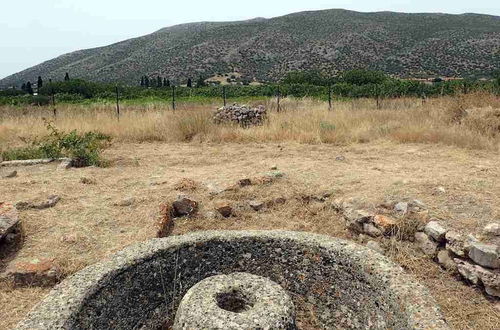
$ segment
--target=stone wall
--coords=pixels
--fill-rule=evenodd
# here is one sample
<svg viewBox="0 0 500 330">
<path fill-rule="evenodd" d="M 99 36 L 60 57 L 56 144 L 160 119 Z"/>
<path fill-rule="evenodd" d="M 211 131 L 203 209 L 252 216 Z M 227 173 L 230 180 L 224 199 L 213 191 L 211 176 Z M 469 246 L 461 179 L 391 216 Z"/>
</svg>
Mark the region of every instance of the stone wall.
<svg viewBox="0 0 500 330">
<path fill-rule="evenodd" d="M 407 228 L 408 233 L 402 233 L 400 222 L 397 218 L 355 207 L 347 201 L 339 200 L 334 202 L 335 206 L 343 215 L 346 220 L 346 226 L 355 233 L 372 237 L 396 237 L 400 239 L 414 241 L 420 250 L 448 270 L 461 275 L 469 283 L 484 288 L 486 294 L 495 297 L 500 297 L 500 224 L 492 223 L 484 227 L 482 235 L 476 236 L 447 229 L 443 223 L 429 217 L 424 205 L 420 201 L 404 202 L 395 203 L 389 207 L 393 212 L 402 216 L 413 215 L 414 222 L 411 228 Z M 409 234 L 413 229 L 413 234 Z"/>
<path fill-rule="evenodd" d="M 234 105 L 219 108 L 215 113 L 213 117 L 214 122 L 219 124 L 222 123 L 236 123 L 244 127 L 246 127 L 258 125 L 262 125 L 266 117 L 266 110 L 263 106 L 259 106 L 256 108 L 250 108 L 249 106 L 245 105 L 240 106 L 236 104 L 232 104 Z"/>
<path fill-rule="evenodd" d="M 201 281 L 212 276 L 244 272 L 269 279 L 286 290 L 296 307 L 306 302 L 313 308 L 306 315 L 313 313 L 319 328 L 380 329 L 448 329 L 435 302 L 426 289 L 396 265 L 380 254 L 354 243 L 321 235 L 278 231 L 263 232 L 259 231 L 236 232 L 228 231 L 203 232 L 148 241 L 125 249 L 108 260 L 89 267 L 62 282 L 30 312 L 26 319 L 18 325 L 18 329 L 156 329 L 174 319 L 179 303 L 187 291 Z"/>
</svg>

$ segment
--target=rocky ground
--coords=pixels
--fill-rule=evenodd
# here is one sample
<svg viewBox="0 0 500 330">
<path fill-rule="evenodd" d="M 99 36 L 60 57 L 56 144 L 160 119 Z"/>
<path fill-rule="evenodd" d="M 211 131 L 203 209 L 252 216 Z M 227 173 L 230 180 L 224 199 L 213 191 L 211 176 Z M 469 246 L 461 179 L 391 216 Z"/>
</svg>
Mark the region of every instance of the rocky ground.
<svg viewBox="0 0 500 330">
<path fill-rule="evenodd" d="M 314 232 L 355 240 L 379 249 L 414 275 L 431 290 L 453 329 L 495 329 L 500 321 L 500 309 L 498 301 L 485 296 L 482 288 L 469 285 L 437 263 L 419 249 L 418 241 L 378 237 L 372 238 L 347 228 L 345 214 L 333 205 L 340 199 L 368 210 L 378 210 L 382 204 L 392 208 L 385 216 L 396 216 L 399 208 L 404 206 L 413 207 L 416 199 L 426 219 L 433 219 L 446 229 L 481 236 L 486 225 L 500 221 L 500 156 L 486 151 L 476 151 L 432 145 L 399 145 L 391 143 L 374 143 L 340 147 L 328 145 L 272 144 L 116 144 L 104 155 L 111 162 L 108 168 L 60 169 L 57 164 L 42 164 L 28 167 L 0 168 L 0 202 L 17 202 L 23 240 L 12 239 L 4 245 L 1 254 L 0 272 L 23 270 L 15 286 L 11 279 L 0 282 L 0 328 L 11 328 L 38 301 L 47 293 L 53 283 L 131 244 L 157 236 L 176 235 L 198 230 L 221 229 L 282 229 Z M 442 238 L 438 227 L 423 232 L 428 236 Z M 42 279 L 23 275 L 45 274 Z"/>
</svg>

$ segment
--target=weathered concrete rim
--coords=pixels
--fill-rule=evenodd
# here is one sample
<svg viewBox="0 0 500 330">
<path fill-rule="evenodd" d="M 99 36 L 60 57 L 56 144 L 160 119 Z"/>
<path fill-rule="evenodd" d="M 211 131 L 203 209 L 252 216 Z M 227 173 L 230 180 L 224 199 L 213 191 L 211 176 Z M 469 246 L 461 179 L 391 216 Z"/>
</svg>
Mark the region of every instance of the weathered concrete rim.
<svg viewBox="0 0 500 330">
<path fill-rule="evenodd" d="M 278 231 L 207 231 L 160 239 L 153 239 L 149 241 L 133 245 L 113 255 L 109 259 L 90 266 L 68 278 L 56 287 L 39 303 L 34 308 L 23 321 L 18 324 L 17 329 L 33 329 L 33 325 L 39 325 L 38 329 L 64 329 L 69 328 L 68 320 L 79 311 L 84 302 L 96 292 L 101 289 L 116 276 L 127 271 L 130 267 L 153 259 L 160 253 L 168 251 L 175 251 L 180 248 L 211 241 L 236 241 L 246 239 L 251 239 L 256 241 L 281 240 L 297 243 L 305 247 L 309 246 L 339 253 L 355 256 L 356 263 L 363 267 L 366 273 L 387 279 L 385 290 L 393 292 L 398 298 L 401 311 L 407 316 L 410 327 L 414 329 L 449 329 L 440 312 L 434 299 L 426 288 L 417 282 L 415 278 L 405 273 L 402 268 L 377 252 L 349 241 L 322 235 L 302 232 Z"/>
</svg>

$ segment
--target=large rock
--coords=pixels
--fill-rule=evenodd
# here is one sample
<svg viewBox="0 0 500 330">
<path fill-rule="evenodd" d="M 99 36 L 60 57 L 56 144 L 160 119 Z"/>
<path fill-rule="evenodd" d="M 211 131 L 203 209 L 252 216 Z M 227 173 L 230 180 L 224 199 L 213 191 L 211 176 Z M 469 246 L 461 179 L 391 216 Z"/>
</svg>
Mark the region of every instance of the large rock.
<svg viewBox="0 0 500 330">
<path fill-rule="evenodd" d="M 491 244 L 484 244 L 477 242 L 472 243 L 468 254 L 471 259 L 478 264 L 485 267 L 492 268 L 497 269 L 495 268 L 500 268 L 500 258 L 499 247 L 495 245 Z"/>
<path fill-rule="evenodd" d="M 466 279 L 472 283 L 476 285 L 479 283 L 479 279 L 475 266 L 477 266 L 460 259 L 456 258 L 454 259 L 457 265 L 457 269 L 460 274 Z"/>
<path fill-rule="evenodd" d="M 193 200 L 188 197 L 182 196 L 180 196 L 173 204 L 173 213 L 175 217 L 187 216 L 191 216 L 195 214 L 198 210 L 198 202 L 197 202 Z"/>
<path fill-rule="evenodd" d="M 447 231 L 439 222 L 435 221 L 430 221 L 425 227 L 424 229 L 425 233 L 431 237 L 437 242 L 441 242 L 445 241 L 445 235 Z"/>
<path fill-rule="evenodd" d="M 438 244 L 434 241 L 429 238 L 428 235 L 422 232 L 417 232 L 415 235 L 415 240 L 420 249 L 427 255 L 434 257 L 436 255 L 437 247 L 438 249 Z"/>
<path fill-rule="evenodd" d="M 53 286 L 62 278 L 62 274 L 58 266 L 54 262 L 53 260 L 47 259 L 34 259 L 26 262 L 18 262 L 8 267 L 3 277 L 10 281 L 14 286 Z"/>
<path fill-rule="evenodd" d="M 13 204 L 5 202 L 0 202 L 0 243 L 11 233 L 15 230 L 19 222 L 18 213 L 16 209 Z"/>
</svg>

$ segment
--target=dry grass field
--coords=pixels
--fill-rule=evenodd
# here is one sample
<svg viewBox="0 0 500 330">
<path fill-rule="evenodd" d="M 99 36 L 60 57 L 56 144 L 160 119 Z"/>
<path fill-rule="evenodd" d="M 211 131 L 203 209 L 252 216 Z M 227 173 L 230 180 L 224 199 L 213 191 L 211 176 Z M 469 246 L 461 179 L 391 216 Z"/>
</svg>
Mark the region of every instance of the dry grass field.
<svg viewBox="0 0 500 330">
<path fill-rule="evenodd" d="M 358 239 L 346 230 L 342 218 L 326 203 L 308 202 L 302 197 L 330 192 L 333 197 L 350 198 L 367 205 L 376 205 L 386 200 L 404 200 L 419 199 L 425 203 L 431 215 L 440 219 L 450 227 L 476 233 L 487 223 L 500 218 L 500 101 L 492 95 L 471 95 L 466 97 L 433 99 L 423 104 L 419 99 L 384 100 L 381 109 L 376 109 L 373 99 L 334 103 L 334 111 L 327 112 L 325 103 L 311 100 L 284 100 L 282 113 L 271 112 L 266 125 L 247 129 L 231 126 L 215 126 L 210 119 L 209 106 L 187 105 L 174 113 L 158 104 L 123 107 L 120 122 L 114 116 L 112 105 L 59 107 L 55 125 L 62 130 L 97 130 L 111 135 L 115 143 L 103 154 L 109 165 L 103 168 L 87 167 L 62 171 L 54 164 L 17 168 L 18 177 L 0 180 L 0 199 L 14 202 L 45 198 L 54 193 L 62 198 L 54 208 L 20 211 L 24 241 L 13 253 L 6 255 L 0 264 L 0 270 L 12 261 L 39 258 L 53 258 L 67 276 L 110 255 L 128 245 L 154 237 L 160 203 L 171 200 L 185 192 L 201 203 L 197 217 L 176 220 L 172 235 L 211 229 L 282 229 L 314 232 L 343 238 Z M 388 255 L 429 288 L 453 329 L 497 329 L 500 322 L 500 303 L 486 299 L 482 292 L 464 284 L 423 255 L 410 242 L 380 241 L 388 250 Z M 17 109 L 5 107 L 0 110 L 0 150 L 21 145 L 19 137 L 28 138 L 45 134 L 43 116 L 50 117 L 50 109 Z M 0 329 L 11 329 L 49 290 L 39 288 L 15 288 L 0 282 Z M 286 175 L 271 184 L 245 187 L 215 195 L 209 195 L 210 186 L 228 187 L 240 179 L 258 177 L 268 172 L 274 165 Z M 249 200 L 274 200 L 281 198 L 287 200 L 257 213 L 247 206 Z M 214 215 L 214 204 L 224 200 L 236 210 L 231 218 L 222 218 Z M 193 187 L 178 187 L 182 179 L 194 180 Z M 13 169 L 0 167 L 0 176 Z M 268 108 L 274 109 L 275 105 L 267 101 Z"/>
</svg>

